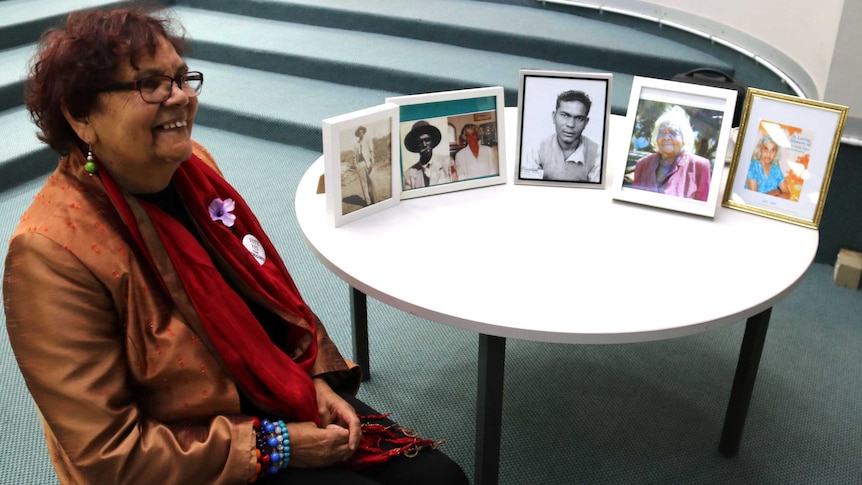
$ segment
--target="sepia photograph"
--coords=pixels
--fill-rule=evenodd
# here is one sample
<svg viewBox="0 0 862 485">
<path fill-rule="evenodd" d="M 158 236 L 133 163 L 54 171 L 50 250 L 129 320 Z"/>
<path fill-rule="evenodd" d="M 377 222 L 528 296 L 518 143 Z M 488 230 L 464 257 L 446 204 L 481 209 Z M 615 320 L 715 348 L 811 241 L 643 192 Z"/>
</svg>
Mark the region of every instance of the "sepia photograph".
<svg viewBox="0 0 862 485">
<path fill-rule="evenodd" d="M 391 206 L 398 202 L 400 190 L 400 169 L 393 164 L 397 146 L 397 105 L 381 105 L 323 120 L 324 156 L 325 172 L 324 176 L 327 199 L 327 208 L 335 227 Z"/>
</svg>

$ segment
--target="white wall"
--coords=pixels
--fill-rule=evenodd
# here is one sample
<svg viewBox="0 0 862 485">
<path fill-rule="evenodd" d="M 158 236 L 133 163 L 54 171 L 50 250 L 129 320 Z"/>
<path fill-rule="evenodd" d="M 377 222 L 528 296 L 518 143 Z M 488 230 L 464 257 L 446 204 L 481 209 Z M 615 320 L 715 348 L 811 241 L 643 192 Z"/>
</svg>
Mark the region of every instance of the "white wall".
<svg viewBox="0 0 862 485">
<path fill-rule="evenodd" d="M 816 97 L 821 99 L 826 90 L 845 0 L 727 0 L 713 1 L 691 0 L 646 0 L 639 2 L 652 9 L 657 17 L 672 15 L 673 10 L 701 18 L 699 24 L 691 27 L 702 29 L 733 42 L 747 42 L 750 37 L 765 44 L 765 49 L 751 49 L 757 54 L 779 66 L 788 58 L 798 63 L 811 78 L 816 88 Z M 716 33 L 715 23 L 728 27 Z"/>
<path fill-rule="evenodd" d="M 836 45 L 823 99 L 832 102 L 849 106 L 850 110 L 848 121 L 844 131 L 845 138 L 850 137 L 854 138 L 855 144 L 862 145 L 862 55 L 859 50 L 862 45 L 862 31 L 858 25 L 862 17 L 862 2 L 855 0 L 846 0 L 839 28 Z"/>
<path fill-rule="evenodd" d="M 858 27 L 862 19 L 862 0 L 569 0 L 545 0 L 551 2 L 578 4 L 620 10 L 679 24 L 706 33 L 743 48 L 787 75 L 798 87 L 801 95 L 850 107 L 850 119 L 845 129 L 845 135 L 862 140 L 862 30 Z"/>
</svg>

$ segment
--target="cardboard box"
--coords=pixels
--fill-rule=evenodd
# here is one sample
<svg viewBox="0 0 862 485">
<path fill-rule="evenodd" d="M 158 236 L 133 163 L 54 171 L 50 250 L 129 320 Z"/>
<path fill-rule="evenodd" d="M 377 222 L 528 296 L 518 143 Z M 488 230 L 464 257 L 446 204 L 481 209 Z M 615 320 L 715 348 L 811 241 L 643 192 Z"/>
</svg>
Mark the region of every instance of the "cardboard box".
<svg viewBox="0 0 862 485">
<path fill-rule="evenodd" d="M 855 251 L 844 249 L 839 251 L 834 271 L 834 283 L 841 286 L 855 290 L 859 288 L 860 280 L 862 277 L 862 253 Z"/>
</svg>

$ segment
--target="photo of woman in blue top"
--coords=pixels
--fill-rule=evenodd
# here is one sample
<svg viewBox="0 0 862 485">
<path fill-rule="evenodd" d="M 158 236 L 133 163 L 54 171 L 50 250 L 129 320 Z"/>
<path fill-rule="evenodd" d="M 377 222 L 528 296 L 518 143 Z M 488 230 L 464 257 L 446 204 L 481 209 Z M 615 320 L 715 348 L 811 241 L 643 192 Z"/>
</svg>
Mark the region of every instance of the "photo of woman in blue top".
<svg viewBox="0 0 862 485">
<path fill-rule="evenodd" d="M 780 149 L 778 145 L 769 135 L 765 135 L 758 143 L 754 151 L 746 179 L 746 189 L 784 198 L 789 198 L 790 192 L 779 164 L 780 156 Z"/>
</svg>

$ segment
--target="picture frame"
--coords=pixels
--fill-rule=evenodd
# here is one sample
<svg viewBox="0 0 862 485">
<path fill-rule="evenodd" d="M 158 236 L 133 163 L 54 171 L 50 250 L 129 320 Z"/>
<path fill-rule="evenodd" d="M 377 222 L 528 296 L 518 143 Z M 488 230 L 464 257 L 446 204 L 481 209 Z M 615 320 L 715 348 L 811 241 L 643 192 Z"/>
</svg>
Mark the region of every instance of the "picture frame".
<svg viewBox="0 0 862 485">
<path fill-rule="evenodd" d="M 505 140 L 504 92 L 501 86 L 392 97 L 388 97 L 385 101 L 399 106 L 398 157 L 401 176 L 400 197 L 404 199 L 507 183 Z"/>
<path fill-rule="evenodd" d="M 560 186 L 604 189 L 607 184 L 607 146 L 609 127 L 612 74 L 606 73 L 523 69 L 519 72 L 517 165 L 514 175 L 514 184 Z"/>
<path fill-rule="evenodd" d="M 336 227 L 394 206 L 400 201 L 400 170 L 396 162 L 398 155 L 398 105 L 384 104 L 324 119 L 322 123 L 324 166 L 324 183 L 326 198 L 326 210 L 331 223 Z"/>
<path fill-rule="evenodd" d="M 811 228 L 818 229 L 849 107 L 754 88 L 750 88 L 747 93 L 740 122 L 739 137 L 732 159 L 722 201 L 722 206 Z"/>
<path fill-rule="evenodd" d="M 633 81 L 626 119 L 628 125 L 629 145 L 626 156 L 615 160 L 613 194 L 613 199 L 641 204 L 713 218 L 720 198 L 720 190 L 737 94 L 735 90 L 636 76 Z M 657 135 L 661 132 L 666 134 L 660 140 Z"/>
</svg>

